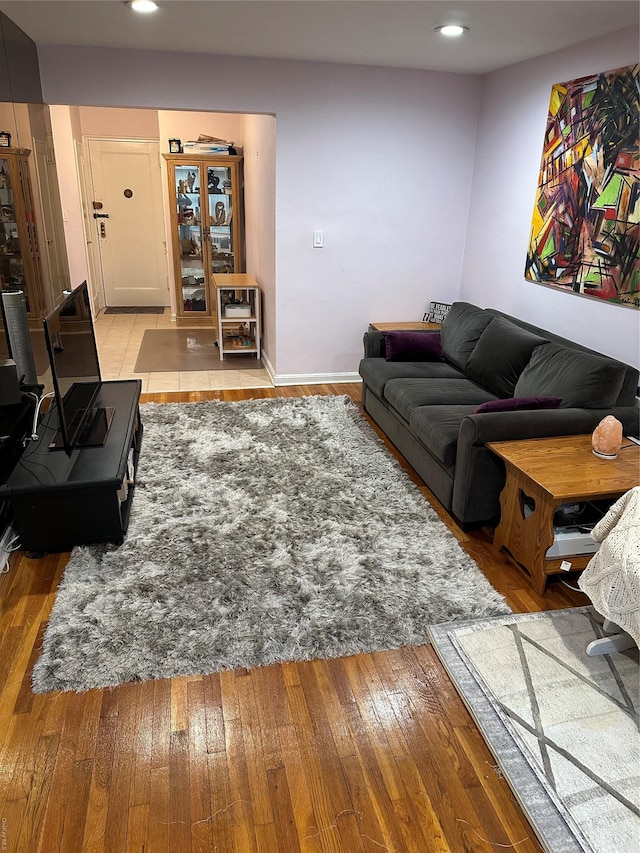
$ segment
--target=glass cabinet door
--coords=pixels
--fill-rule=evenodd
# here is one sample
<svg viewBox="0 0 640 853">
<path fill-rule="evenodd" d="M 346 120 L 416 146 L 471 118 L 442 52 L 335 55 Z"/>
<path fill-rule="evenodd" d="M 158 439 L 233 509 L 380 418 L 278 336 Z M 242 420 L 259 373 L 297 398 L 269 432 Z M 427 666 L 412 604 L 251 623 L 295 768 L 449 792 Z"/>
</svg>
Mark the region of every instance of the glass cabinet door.
<svg viewBox="0 0 640 853">
<path fill-rule="evenodd" d="M 184 312 L 207 312 L 209 309 L 203 257 L 203 231 L 201 202 L 202 170 L 199 165 L 176 164 L 175 169 L 178 238 L 181 280 L 182 308 Z"/>
<path fill-rule="evenodd" d="M 24 291 L 27 302 L 27 311 L 30 310 L 20 238 L 27 236 L 19 234 L 19 225 L 8 159 L 0 158 L 0 284 L 3 290 L 12 290 L 19 289 Z"/>
<path fill-rule="evenodd" d="M 230 167 L 222 166 L 211 166 L 207 167 L 208 183 L 209 238 L 211 247 L 211 273 L 233 273 L 235 269 L 232 221 L 233 213 L 232 204 L 233 194 L 232 171 Z"/>
<path fill-rule="evenodd" d="M 216 313 L 216 294 L 212 283 L 214 275 L 242 273 L 244 265 L 244 245 L 242 179 L 242 157 L 237 155 L 198 156 L 191 152 L 187 154 L 165 154 L 171 207 L 172 247 L 176 304 L 176 322 L 186 326 L 207 325 Z"/>
</svg>

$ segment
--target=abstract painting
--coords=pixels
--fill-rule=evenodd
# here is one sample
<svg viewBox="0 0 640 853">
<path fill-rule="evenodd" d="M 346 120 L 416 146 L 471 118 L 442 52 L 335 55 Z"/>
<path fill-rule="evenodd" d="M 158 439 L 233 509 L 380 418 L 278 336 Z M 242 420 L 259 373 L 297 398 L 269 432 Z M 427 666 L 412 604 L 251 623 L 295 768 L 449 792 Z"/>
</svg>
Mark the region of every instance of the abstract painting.
<svg viewBox="0 0 640 853">
<path fill-rule="evenodd" d="M 552 86 L 551 97 L 524 278 L 606 301 L 640 308 L 640 151 L 639 146 L 640 100 L 639 94 L 640 64 L 596 74 Z"/>
</svg>

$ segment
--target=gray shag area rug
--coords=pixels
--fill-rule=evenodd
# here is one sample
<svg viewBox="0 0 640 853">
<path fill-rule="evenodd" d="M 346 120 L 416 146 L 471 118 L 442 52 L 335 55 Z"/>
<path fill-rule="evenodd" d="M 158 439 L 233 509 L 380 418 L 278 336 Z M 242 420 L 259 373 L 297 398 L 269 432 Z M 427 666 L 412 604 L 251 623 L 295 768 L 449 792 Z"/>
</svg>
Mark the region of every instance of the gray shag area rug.
<svg viewBox="0 0 640 853">
<path fill-rule="evenodd" d="M 284 661 L 334 657 L 425 643 L 427 624 L 510 613 L 509 609 L 385 447 L 348 397 L 314 397 L 186 404 L 144 404 L 141 408 L 145 431 L 128 533 L 123 544 L 75 548 L 63 575 L 32 681 L 35 692 L 112 686 L 127 681 L 206 673 L 226 668 L 251 667 Z"/>
</svg>

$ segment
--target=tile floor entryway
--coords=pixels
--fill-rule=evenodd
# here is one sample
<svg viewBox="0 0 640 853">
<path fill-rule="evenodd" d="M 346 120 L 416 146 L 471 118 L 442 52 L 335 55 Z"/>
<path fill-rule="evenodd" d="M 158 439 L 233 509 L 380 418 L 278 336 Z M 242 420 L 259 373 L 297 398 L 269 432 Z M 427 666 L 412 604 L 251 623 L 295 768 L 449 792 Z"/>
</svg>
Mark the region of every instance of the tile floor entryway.
<svg viewBox="0 0 640 853">
<path fill-rule="evenodd" d="M 102 376 L 106 380 L 138 378 L 142 380 L 142 392 L 217 390 L 274 387 L 265 369 L 238 370 L 225 370 L 135 373 L 134 370 L 143 336 L 146 329 L 176 329 L 176 324 L 170 319 L 170 309 L 166 308 L 164 314 L 105 314 L 102 309 L 94 322 Z"/>
</svg>

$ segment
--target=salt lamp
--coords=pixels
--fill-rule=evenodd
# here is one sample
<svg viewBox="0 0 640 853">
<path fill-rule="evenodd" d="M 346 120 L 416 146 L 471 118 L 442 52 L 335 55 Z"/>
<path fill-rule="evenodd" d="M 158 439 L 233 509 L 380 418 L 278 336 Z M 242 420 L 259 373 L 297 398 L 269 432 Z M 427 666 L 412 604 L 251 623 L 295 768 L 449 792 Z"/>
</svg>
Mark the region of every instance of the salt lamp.
<svg viewBox="0 0 640 853">
<path fill-rule="evenodd" d="M 616 457 L 621 447 L 622 443 L 623 430 L 621 422 L 611 415 L 602 419 L 592 434 L 592 444 L 593 452 L 596 456 L 609 459 Z"/>
</svg>

